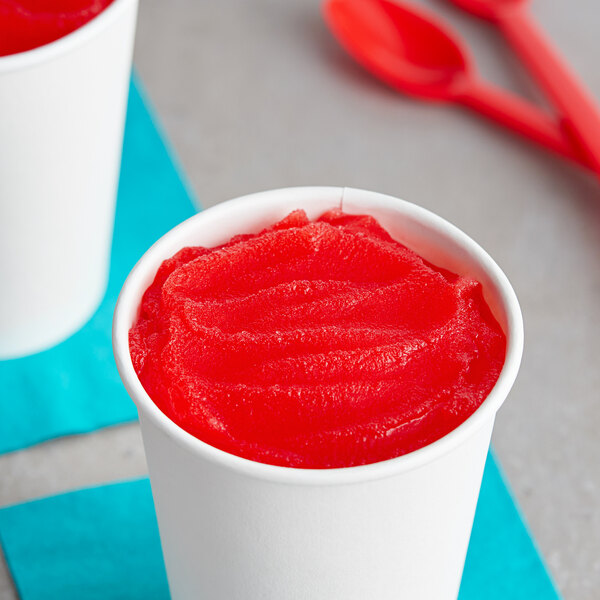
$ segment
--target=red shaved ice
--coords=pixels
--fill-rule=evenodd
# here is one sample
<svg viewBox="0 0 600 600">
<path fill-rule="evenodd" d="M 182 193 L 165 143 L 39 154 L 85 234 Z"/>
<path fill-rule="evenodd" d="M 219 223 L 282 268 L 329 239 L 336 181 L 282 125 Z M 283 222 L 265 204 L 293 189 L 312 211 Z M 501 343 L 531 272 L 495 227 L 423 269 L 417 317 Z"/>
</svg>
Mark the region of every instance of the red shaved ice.
<svg viewBox="0 0 600 600">
<path fill-rule="evenodd" d="M 304 468 L 349 467 L 394 458 L 434 442 L 460 425 L 479 407 L 496 383 L 505 359 L 506 338 L 483 298 L 481 284 L 433 265 L 394 239 L 371 216 L 346 214 L 336 209 L 311 222 L 301 209 L 259 233 L 238 236 L 216 248 L 187 247 L 163 262 L 143 297 L 138 318 L 128 336 L 133 365 L 145 390 L 164 414 L 186 431 L 214 447 L 245 458 L 270 464 Z"/>
<path fill-rule="evenodd" d="M 74 31 L 88 22 L 104 10 L 114 0 L 0 0 L 0 56 L 8 55 L 27 51 L 52 42 Z"/>
</svg>

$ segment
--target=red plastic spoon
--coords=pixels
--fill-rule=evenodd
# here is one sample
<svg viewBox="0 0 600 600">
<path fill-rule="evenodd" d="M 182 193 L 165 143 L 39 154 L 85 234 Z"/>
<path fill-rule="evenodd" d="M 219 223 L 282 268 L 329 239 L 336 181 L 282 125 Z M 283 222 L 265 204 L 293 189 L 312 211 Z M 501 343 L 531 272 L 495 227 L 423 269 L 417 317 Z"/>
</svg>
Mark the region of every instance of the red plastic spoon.
<svg viewBox="0 0 600 600">
<path fill-rule="evenodd" d="M 592 97 L 570 69 L 553 45 L 544 35 L 528 15 L 525 6 L 529 0 L 450 0 L 451 2 L 472 13 L 495 23 L 527 66 L 532 74 L 564 117 L 567 132 L 586 153 L 590 162 L 596 170 L 600 170 L 600 113 Z"/>
<path fill-rule="evenodd" d="M 420 98 L 461 103 L 476 111 L 563 156 L 589 166 L 586 157 L 570 146 L 556 123 L 541 111 L 527 102 L 479 79 L 469 56 L 456 35 L 425 11 L 385 0 L 325 0 L 324 14 L 329 27 L 345 49 L 368 70 L 394 88 Z"/>
</svg>

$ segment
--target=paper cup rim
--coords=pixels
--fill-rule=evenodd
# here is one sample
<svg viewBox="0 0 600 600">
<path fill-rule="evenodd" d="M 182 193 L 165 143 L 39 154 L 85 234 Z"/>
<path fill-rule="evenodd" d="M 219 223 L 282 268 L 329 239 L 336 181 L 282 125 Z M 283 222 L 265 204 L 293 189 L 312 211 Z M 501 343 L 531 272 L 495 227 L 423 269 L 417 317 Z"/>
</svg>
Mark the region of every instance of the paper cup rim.
<svg viewBox="0 0 600 600">
<path fill-rule="evenodd" d="M 139 0 L 113 0 L 113 2 L 97 15 L 73 31 L 57 39 L 37 47 L 17 53 L 0 56 L 0 76 L 4 73 L 21 70 L 37 66 L 43 63 L 57 58 L 86 43 L 98 35 L 118 19 L 128 6 L 136 4 Z"/>
<path fill-rule="evenodd" d="M 117 301 L 114 315 L 112 335 L 115 359 L 122 381 L 141 414 L 174 441 L 189 451 L 223 467 L 253 477 L 278 483 L 316 485 L 332 485 L 349 484 L 387 477 L 420 467 L 450 452 L 492 418 L 504 401 L 514 383 L 520 364 L 523 347 L 523 322 L 517 298 L 506 276 L 489 255 L 463 231 L 429 210 L 395 197 L 370 191 L 339 187 L 312 186 L 276 189 L 242 196 L 216 205 L 189 218 L 166 233 L 145 252 L 127 277 Z M 415 218 L 447 236 L 474 256 L 489 276 L 501 299 L 507 318 L 507 345 L 505 362 L 495 385 L 478 409 L 459 426 L 435 442 L 402 456 L 364 465 L 338 468 L 310 469 L 271 465 L 243 458 L 212 446 L 193 436 L 171 420 L 159 409 L 144 389 L 135 372 L 130 355 L 128 334 L 132 323 L 131 315 L 138 314 L 141 298 L 161 262 L 175 253 L 171 252 L 174 240 L 183 238 L 197 227 L 197 223 L 205 219 L 206 215 L 237 208 L 237 205 L 259 199 L 275 200 L 291 193 L 309 198 L 328 193 L 338 193 L 341 201 L 347 191 L 360 194 L 365 203 L 365 212 L 369 211 L 369 203 L 383 200 L 394 203 L 403 215 Z"/>
</svg>

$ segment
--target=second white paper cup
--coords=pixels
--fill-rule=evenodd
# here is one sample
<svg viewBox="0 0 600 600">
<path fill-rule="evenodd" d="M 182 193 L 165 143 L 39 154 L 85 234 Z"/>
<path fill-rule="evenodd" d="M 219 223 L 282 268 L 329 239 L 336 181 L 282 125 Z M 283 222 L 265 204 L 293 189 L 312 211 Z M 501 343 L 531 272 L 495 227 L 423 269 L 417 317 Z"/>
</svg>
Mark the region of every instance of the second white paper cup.
<svg viewBox="0 0 600 600">
<path fill-rule="evenodd" d="M 522 321 L 517 299 L 506 277 L 493 261 L 474 241 L 448 222 L 422 208 L 390 196 L 348 188 L 310 187 L 268 191 L 223 203 L 198 214 L 166 234 L 140 260 L 125 283 L 114 314 L 113 341 L 118 368 L 125 385 L 138 408 L 170 588 L 173 600 L 366 600 L 453 600 L 457 597 L 476 504 L 496 412 L 506 398 L 519 368 L 523 342 Z M 481 281 L 486 299 L 508 338 L 507 355 L 499 380 L 479 409 L 452 433 L 421 449 L 394 459 L 357 467 L 317 470 L 280 467 L 250 461 L 213 448 L 179 428 L 158 409 L 143 389 L 133 368 L 128 347 L 128 332 L 137 317 L 141 298 L 162 261 L 186 245 L 214 246 L 228 241 L 235 234 L 258 231 L 302 207 L 312 219 L 334 206 L 353 214 L 370 213 L 397 239 L 435 264 Z"/>
<path fill-rule="evenodd" d="M 26 52 L 0 57 L 0 283 L 0 359 L 14 358 L 45 349 L 66 338 L 86 322 L 98 306 L 105 292 L 107 279 L 137 10 L 137 0 L 116 0 L 91 21 L 63 38 Z"/>
</svg>

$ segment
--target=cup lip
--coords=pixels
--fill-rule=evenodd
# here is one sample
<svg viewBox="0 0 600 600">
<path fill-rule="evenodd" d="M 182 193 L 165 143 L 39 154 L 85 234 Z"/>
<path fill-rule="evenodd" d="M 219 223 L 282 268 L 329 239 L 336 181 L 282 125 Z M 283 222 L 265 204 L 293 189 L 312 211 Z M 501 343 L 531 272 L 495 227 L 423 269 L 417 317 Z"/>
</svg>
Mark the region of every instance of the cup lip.
<svg viewBox="0 0 600 600">
<path fill-rule="evenodd" d="M 128 6 L 137 4 L 138 0 L 114 0 L 104 10 L 77 29 L 57 39 L 32 49 L 0 57 L 0 75 L 4 73 L 21 70 L 37 66 L 43 63 L 60 57 L 78 47 L 84 45 L 107 28 L 118 19 Z"/>
<path fill-rule="evenodd" d="M 389 195 L 346 187 L 309 186 L 277 189 L 246 195 L 218 204 L 195 215 L 179 224 L 164 235 L 147 250 L 131 271 L 124 284 L 116 304 L 112 334 L 114 354 L 120 376 L 129 394 L 134 401 L 143 420 L 147 420 L 183 448 L 217 465 L 251 477 L 278 483 L 314 485 L 332 485 L 349 484 L 384 478 L 421 467 L 449 453 L 493 418 L 511 389 L 519 369 L 523 348 L 523 321 L 517 298 L 506 276 L 489 255 L 467 234 L 441 217 L 422 207 Z M 435 442 L 402 456 L 364 465 L 325 469 L 310 469 L 272 465 L 243 458 L 212 446 L 196 438 L 168 418 L 154 403 L 141 384 L 134 369 L 129 351 L 129 332 L 132 314 L 137 314 L 142 296 L 161 262 L 173 254 L 173 240 L 181 239 L 197 228 L 207 215 L 238 208 L 241 203 L 247 206 L 253 201 L 292 194 L 307 199 L 326 194 L 338 194 L 341 202 L 347 192 L 361 195 L 361 203 L 365 203 L 365 212 L 369 212 L 369 205 L 379 201 L 393 202 L 402 214 L 418 220 L 450 237 L 476 259 L 486 272 L 497 291 L 507 315 L 507 346 L 505 362 L 495 386 L 475 412 L 459 426 Z"/>
</svg>

